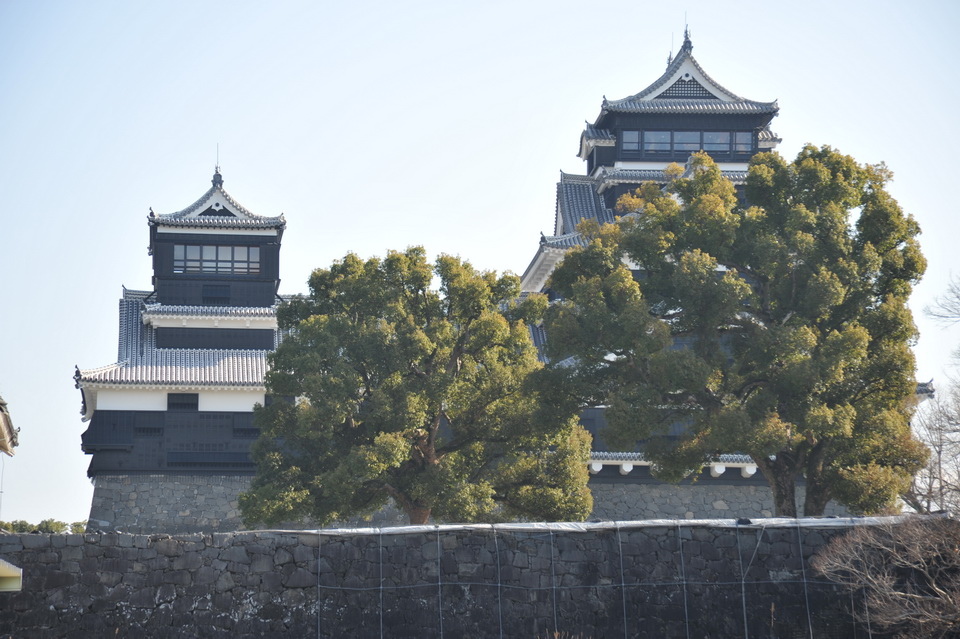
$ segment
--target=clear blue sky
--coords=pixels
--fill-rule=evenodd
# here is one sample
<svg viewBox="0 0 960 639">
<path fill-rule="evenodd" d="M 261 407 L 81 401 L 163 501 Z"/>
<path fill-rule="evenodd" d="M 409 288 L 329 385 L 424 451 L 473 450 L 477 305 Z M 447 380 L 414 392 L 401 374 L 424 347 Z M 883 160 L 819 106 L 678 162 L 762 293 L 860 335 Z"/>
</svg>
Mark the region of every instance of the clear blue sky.
<svg viewBox="0 0 960 639">
<path fill-rule="evenodd" d="M 1 520 L 86 519 L 92 493 L 81 448 L 80 393 L 72 387 L 74 364 L 88 369 L 116 359 L 117 303 L 122 287 L 150 288 L 147 208 L 162 214 L 183 208 L 208 189 L 218 145 L 226 189 L 247 208 L 261 215 L 287 214 L 288 226 L 281 255 L 282 293 L 303 292 L 308 273 L 351 250 L 365 256 L 422 243 L 430 253 L 457 253 L 483 268 L 523 272 L 543 231 L 551 232 L 557 174 L 585 170 L 576 153 L 584 121 L 596 118 L 603 95 L 617 99 L 641 90 L 662 73 L 669 52 L 680 47 L 686 14 L 698 62 L 723 86 L 751 100 L 779 100 L 781 110 L 772 127 L 784 139 L 779 151 L 792 158 L 804 143 L 829 144 L 865 162 L 885 161 L 897 176 L 890 190 L 921 223 L 929 270 L 913 301 L 922 310 L 960 272 L 954 143 L 960 136 L 957 113 L 960 4 L 953 2 L 701 2 L 675 3 L 538 1 L 465 3 L 445 1 L 381 2 L 72 2 L 0 1 L 0 212 L 3 230 L 0 260 L 0 389 L 21 432 L 17 455 L 2 462 Z M 960 328 L 942 328 L 919 315 L 918 379 L 946 382 Z"/>
</svg>

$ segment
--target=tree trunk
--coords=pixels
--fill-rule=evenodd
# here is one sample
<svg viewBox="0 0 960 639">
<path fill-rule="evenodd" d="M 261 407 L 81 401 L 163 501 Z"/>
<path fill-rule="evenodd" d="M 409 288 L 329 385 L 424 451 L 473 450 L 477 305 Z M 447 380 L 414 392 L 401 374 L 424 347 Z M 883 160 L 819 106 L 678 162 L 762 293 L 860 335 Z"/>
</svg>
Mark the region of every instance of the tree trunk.
<svg viewBox="0 0 960 639">
<path fill-rule="evenodd" d="M 403 509 L 408 517 L 410 525 L 427 525 L 430 515 L 431 509 L 409 505 Z"/>
<path fill-rule="evenodd" d="M 421 506 L 391 484 L 387 483 L 382 486 L 387 494 L 393 499 L 395 504 L 401 508 L 408 517 L 409 525 L 424 525 L 428 523 L 431 511 L 430 507 Z"/>
<path fill-rule="evenodd" d="M 803 515 L 807 517 L 816 516 L 822 516 L 826 506 L 832 497 L 823 476 L 824 457 L 826 448 L 823 444 L 818 444 L 811 452 L 808 458 L 806 473 L 806 485 Z"/>
<path fill-rule="evenodd" d="M 806 517 L 822 516 L 826 506 L 831 498 L 830 492 L 820 476 L 815 475 L 812 477 L 807 476 L 806 491 L 803 513 Z"/>
<path fill-rule="evenodd" d="M 759 460 L 755 458 L 755 462 L 767 481 L 773 493 L 774 515 L 780 517 L 797 517 L 796 494 L 796 473 L 780 460 Z"/>
</svg>

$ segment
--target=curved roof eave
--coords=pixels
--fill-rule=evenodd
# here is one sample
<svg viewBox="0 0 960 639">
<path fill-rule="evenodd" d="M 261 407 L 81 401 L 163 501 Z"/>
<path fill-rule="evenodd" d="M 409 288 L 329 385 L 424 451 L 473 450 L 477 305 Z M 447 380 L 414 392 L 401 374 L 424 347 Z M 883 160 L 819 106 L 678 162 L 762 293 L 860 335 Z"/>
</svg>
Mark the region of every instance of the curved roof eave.
<svg viewBox="0 0 960 639">
<path fill-rule="evenodd" d="M 152 212 L 148 216 L 148 224 L 152 226 L 184 227 L 237 228 L 275 228 L 283 231 L 286 224 L 283 214 L 275 217 L 265 217 L 254 214 L 232 197 L 223 187 L 223 180 L 218 168 L 212 179 L 212 186 L 199 198 L 193 203 L 182 210 L 171 213 L 156 215 Z M 231 216 L 209 216 L 199 217 L 191 215 L 204 208 L 217 194 L 224 199 L 241 217 Z"/>
<path fill-rule="evenodd" d="M 694 67 L 708 85 L 710 91 L 723 97 L 719 104 L 741 104 L 745 106 L 729 110 L 733 111 L 777 114 L 779 110 L 777 102 L 759 102 L 745 99 L 727 89 L 717 82 L 703 69 L 692 55 L 693 46 L 687 33 L 679 53 L 668 65 L 664 73 L 654 82 L 638 93 L 618 100 L 609 100 L 604 98 L 600 113 L 592 125 L 597 128 L 605 114 L 612 112 L 631 112 L 656 111 L 652 106 L 642 110 L 638 109 L 636 103 L 652 101 L 651 95 L 659 94 L 662 89 L 666 89 L 670 81 L 674 80 L 683 65 L 687 63 Z"/>
</svg>

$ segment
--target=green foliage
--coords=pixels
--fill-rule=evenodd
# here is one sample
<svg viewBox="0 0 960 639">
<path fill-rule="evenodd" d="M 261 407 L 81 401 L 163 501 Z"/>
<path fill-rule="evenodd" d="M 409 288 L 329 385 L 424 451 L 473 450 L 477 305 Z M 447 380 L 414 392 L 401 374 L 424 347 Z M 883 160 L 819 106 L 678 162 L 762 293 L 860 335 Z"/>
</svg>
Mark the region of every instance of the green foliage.
<svg viewBox="0 0 960 639">
<path fill-rule="evenodd" d="M 745 192 L 750 207 L 739 202 L 734 188 L 706 154 L 694 155 L 690 177 L 674 179 L 665 190 L 648 183 L 621 199 L 617 209 L 625 215 L 614 227 L 583 226 L 589 245 L 571 252 L 553 274 L 550 286 L 566 300 L 547 311 L 548 353 L 556 365 L 543 376 L 590 405 L 608 405 L 609 443 L 630 450 L 641 440 L 658 476 L 673 480 L 683 477 L 721 453 L 750 453 L 773 488 L 779 515 L 796 514 L 794 490 L 798 478 L 807 478 L 806 515 L 817 515 L 832 497 L 863 513 L 886 509 L 924 461 L 926 451 L 910 436 L 908 398 L 914 390 L 912 344 L 916 333 L 906 299 L 926 266 L 916 240 L 918 226 L 883 188 L 890 175 L 884 166 L 864 166 L 832 149 L 807 146 L 791 164 L 777 154 L 761 153 L 751 162 Z"/>
<path fill-rule="evenodd" d="M 3 530 L 15 533 L 40 533 L 49 534 L 80 533 L 85 532 L 86 526 L 86 522 L 79 522 L 72 524 L 68 524 L 64 522 L 50 518 L 43 520 L 38 524 L 32 524 L 24 520 L 16 520 L 8 522 L 0 521 L 0 530 Z"/>
<path fill-rule="evenodd" d="M 442 255 L 431 268 L 421 247 L 365 261 L 350 253 L 327 269 L 316 269 L 309 280 L 311 295 L 288 303 L 279 309 L 280 328 L 291 331 L 272 357 L 266 384 L 272 396 L 296 397 L 296 402 L 276 402 L 255 412 L 263 434 L 252 450 L 259 469 L 250 491 L 240 496 L 241 508 L 246 522 L 273 523 L 309 518 L 322 524 L 377 512 L 391 497 L 415 524 L 433 520 L 478 522 L 520 517 L 580 521 L 593 507 L 586 485 L 590 438 L 578 423 L 575 403 L 554 401 L 533 387 L 530 377 L 541 368 L 526 323 L 539 320 L 547 304 L 541 295 L 519 301 L 519 280 L 514 276 L 479 272 L 457 258 Z M 440 290 L 430 287 L 435 277 Z"/>
</svg>

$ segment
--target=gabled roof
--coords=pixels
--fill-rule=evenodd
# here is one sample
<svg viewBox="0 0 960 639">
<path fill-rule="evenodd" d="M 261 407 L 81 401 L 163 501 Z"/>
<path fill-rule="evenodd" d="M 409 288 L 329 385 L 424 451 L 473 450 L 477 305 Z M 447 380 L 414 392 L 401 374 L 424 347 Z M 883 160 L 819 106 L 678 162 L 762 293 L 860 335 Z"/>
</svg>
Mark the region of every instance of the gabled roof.
<svg viewBox="0 0 960 639">
<path fill-rule="evenodd" d="M 780 110 L 776 102 L 757 102 L 743 98 L 726 89 L 710 77 L 700 66 L 692 55 L 693 44 L 686 32 L 684 42 L 679 53 L 668 65 L 663 75 L 645 89 L 634 95 L 618 100 L 603 100 L 601 113 L 593 126 L 599 127 L 604 115 L 611 112 L 630 113 L 718 114 L 765 114 L 774 115 Z"/>
<path fill-rule="evenodd" d="M 157 215 L 151 210 L 147 220 L 150 226 L 188 228 L 231 229 L 249 229 L 253 230 L 272 229 L 281 230 L 285 228 L 285 220 L 282 214 L 276 217 L 264 217 L 253 214 L 230 196 L 223 188 L 223 180 L 218 167 L 212 179 L 212 186 L 195 202 L 183 210 L 173 213 Z"/>
<path fill-rule="evenodd" d="M 124 296 L 119 305 L 119 335 L 117 363 L 91 369 L 77 370 L 75 380 L 79 389 L 86 386 L 105 387 L 131 386 L 136 387 L 218 388 L 259 389 L 263 387 L 267 365 L 267 351 L 249 349 L 208 349 L 158 348 L 156 344 L 156 328 L 143 322 L 142 315 L 149 307 L 145 302 L 151 292 L 124 289 Z M 210 315 L 215 309 L 208 307 L 181 307 L 165 307 L 183 314 Z M 276 308 L 248 309 L 258 315 L 277 313 Z M 224 309 L 224 315 L 228 316 L 238 309 Z M 163 308 L 158 305 L 149 305 L 154 312 Z M 274 345 L 279 343 L 281 332 L 277 331 Z"/>
</svg>

